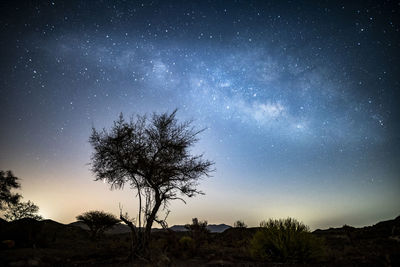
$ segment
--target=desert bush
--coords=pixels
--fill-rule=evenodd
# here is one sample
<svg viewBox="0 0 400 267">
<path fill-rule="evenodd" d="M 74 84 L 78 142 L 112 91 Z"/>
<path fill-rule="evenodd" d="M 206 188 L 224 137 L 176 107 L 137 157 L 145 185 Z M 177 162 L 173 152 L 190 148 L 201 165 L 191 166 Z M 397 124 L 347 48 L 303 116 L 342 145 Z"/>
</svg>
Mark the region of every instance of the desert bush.
<svg viewBox="0 0 400 267">
<path fill-rule="evenodd" d="M 183 236 L 179 241 L 179 243 L 183 249 L 193 249 L 194 245 L 194 241 L 191 237 L 187 236 Z"/>
<path fill-rule="evenodd" d="M 208 231 L 207 227 L 208 223 L 206 220 L 202 221 L 200 221 L 196 218 L 193 218 L 192 220 L 192 224 L 187 224 L 186 223 L 185 228 L 192 233 L 196 233 L 203 232 L 201 233 L 208 232 Z"/>
<path fill-rule="evenodd" d="M 89 211 L 75 217 L 80 222 L 84 223 L 88 226 L 90 230 L 92 235 L 92 239 L 95 239 L 103 234 L 106 230 L 111 228 L 121 221 L 118 219 L 112 214 L 101 211 Z"/>
<path fill-rule="evenodd" d="M 153 236 L 152 239 L 151 247 L 150 248 L 152 252 L 152 256 L 156 250 L 157 249 L 168 256 L 169 257 L 173 258 L 177 258 L 181 257 L 182 253 L 183 247 L 180 242 L 180 237 L 185 233 L 181 232 L 177 233 L 169 229 L 165 232 L 152 233 Z M 155 245 L 153 244 L 156 243 Z"/>
<path fill-rule="evenodd" d="M 195 241 L 192 237 L 185 235 L 178 239 L 178 246 L 174 247 L 172 251 L 170 251 L 171 256 L 178 258 L 185 259 L 191 258 L 192 257 L 197 254 L 196 242 Z"/>
<path fill-rule="evenodd" d="M 192 224 L 186 224 L 185 227 L 189 232 L 190 235 L 195 242 L 196 243 L 196 247 L 199 247 L 206 239 L 207 241 L 209 231 L 207 228 L 208 222 L 205 220 L 200 222 L 197 218 L 193 218 L 192 220 Z"/>
<path fill-rule="evenodd" d="M 237 228 L 247 228 L 247 226 L 244 221 L 240 220 L 238 220 L 234 223 L 234 227 Z"/>
<path fill-rule="evenodd" d="M 185 227 L 188 231 L 189 236 L 190 236 L 193 241 L 192 249 L 193 253 L 194 254 L 198 254 L 200 248 L 208 243 L 209 231 L 207 228 L 208 223 L 206 220 L 202 221 L 198 220 L 197 218 L 193 218 L 192 220 L 192 224 L 186 224 Z"/>
<path fill-rule="evenodd" d="M 280 262 L 308 262 L 319 257 L 321 248 L 320 242 L 310 232 L 308 227 L 302 223 L 292 218 L 286 218 L 288 219 L 271 220 L 261 222 L 260 226 L 261 228 L 253 237 L 250 243 L 250 251 L 253 257 L 259 258 L 266 260 Z"/>
</svg>

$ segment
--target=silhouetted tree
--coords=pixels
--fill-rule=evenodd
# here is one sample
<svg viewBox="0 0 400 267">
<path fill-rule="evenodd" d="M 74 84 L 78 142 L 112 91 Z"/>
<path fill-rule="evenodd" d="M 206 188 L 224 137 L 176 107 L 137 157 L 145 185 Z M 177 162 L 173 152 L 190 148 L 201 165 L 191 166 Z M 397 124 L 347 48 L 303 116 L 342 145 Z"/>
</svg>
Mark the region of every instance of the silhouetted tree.
<svg viewBox="0 0 400 267">
<path fill-rule="evenodd" d="M 248 226 L 244 223 L 245 222 L 241 220 L 237 220 L 234 224 L 234 227 L 237 228 L 245 228 Z"/>
<path fill-rule="evenodd" d="M 21 219 L 26 218 L 31 218 L 37 220 L 43 220 L 42 216 L 38 215 L 39 207 L 29 200 L 28 202 L 19 202 L 15 204 L 9 204 L 4 215 L 4 216 L 8 221 L 12 221 Z"/>
<path fill-rule="evenodd" d="M 146 255 L 152 226 L 154 221 L 160 223 L 163 227 L 167 227 L 166 218 L 161 219 L 157 216 L 160 208 L 165 209 L 169 201 L 178 199 L 184 201 L 182 196 L 192 197 L 203 193 L 196 189 L 198 181 L 202 175 L 207 175 L 211 170 L 213 163 L 207 160 L 203 160 L 202 155 L 192 156 L 189 149 L 198 141 L 196 136 L 202 131 L 195 131 L 190 122 L 177 123 L 176 110 L 172 113 L 154 114 L 150 120 L 145 116 L 138 116 L 136 120 L 131 118 L 129 122 L 124 119 L 122 113 L 110 131 L 98 131 L 94 129 L 90 138 L 90 142 L 94 149 L 92 157 L 92 170 L 96 176 L 96 180 L 106 181 L 111 184 L 111 188 L 121 188 L 126 184 L 137 191 L 139 206 L 137 221 L 133 222 L 121 213 L 119 218 L 128 224 L 136 237 L 134 251 L 138 255 Z"/>
<path fill-rule="evenodd" d="M 20 188 L 20 184 L 18 182 L 18 178 L 13 175 L 11 171 L 0 171 L 0 210 L 2 210 L 6 209 L 8 204 L 17 204 L 21 197 L 19 194 L 10 192 L 12 189 L 16 189 Z"/>
<path fill-rule="evenodd" d="M 103 234 L 106 230 L 111 228 L 119 222 L 121 222 L 112 214 L 101 211 L 89 211 L 75 217 L 77 220 L 85 224 L 89 227 L 93 239 Z"/>
</svg>

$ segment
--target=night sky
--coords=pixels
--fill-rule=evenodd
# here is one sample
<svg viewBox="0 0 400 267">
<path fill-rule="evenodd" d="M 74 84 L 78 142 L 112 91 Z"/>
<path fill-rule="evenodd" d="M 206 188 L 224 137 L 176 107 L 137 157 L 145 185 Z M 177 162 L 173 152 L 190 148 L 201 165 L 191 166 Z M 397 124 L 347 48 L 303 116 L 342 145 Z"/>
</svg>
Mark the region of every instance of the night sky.
<svg viewBox="0 0 400 267">
<path fill-rule="evenodd" d="M 119 214 L 118 203 L 133 216 L 136 212 L 135 193 L 128 188 L 122 191 L 110 191 L 107 184 L 95 182 L 89 166 L 92 150 L 88 141 L 92 126 L 97 128 L 110 127 L 121 111 L 126 115 L 170 112 L 178 107 L 178 120 L 193 119 L 197 129 L 206 127 L 192 153 L 204 153 L 206 158 L 215 161 L 216 170 L 211 177 L 201 181 L 200 189 L 207 194 L 189 200 L 187 205 L 177 201 L 170 206 L 169 225 L 189 223 L 194 216 L 215 223 L 231 224 L 240 218 L 253 227 L 263 219 L 294 217 L 315 228 L 347 225 L 362 226 L 400 215 L 400 54 L 400 1 L 181 1 L 64 1 L 6 1 L 1 3 L 0 34 L 0 170 L 11 170 L 22 179 L 21 195 L 37 204 L 43 217 L 66 223 L 74 221 L 75 216 L 92 208 Z"/>
</svg>

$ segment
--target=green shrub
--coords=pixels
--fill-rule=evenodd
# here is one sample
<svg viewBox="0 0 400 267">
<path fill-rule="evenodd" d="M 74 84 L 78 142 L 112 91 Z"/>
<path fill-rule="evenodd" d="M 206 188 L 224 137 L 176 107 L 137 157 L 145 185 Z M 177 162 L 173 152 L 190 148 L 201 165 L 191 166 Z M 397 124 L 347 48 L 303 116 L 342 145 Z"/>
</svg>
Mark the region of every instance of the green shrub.
<svg viewBox="0 0 400 267">
<path fill-rule="evenodd" d="M 253 256 L 254 257 L 277 262 L 308 262 L 319 257 L 321 247 L 319 241 L 310 233 L 309 228 L 305 225 L 292 218 L 285 219 L 264 221 L 260 223 L 261 228 L 253 237 L 250 243 L 250 251 Z"/>
<path fill-rule="evenodd" d="M 191 237 L 187 236 L 183 236 L 179 241 L 179 242 L 182 247 L 182 248 L 186 249 L 190 249 L 192 248 L 194 244 L 194 240 Z"/>
<path fill-rule="evenodd" d="M 184 236 L 179 239 L 179 254 L 178 252 L 179 257 L 184 258 L 189 258 L 196 254 L 196 247 L 195 240 L 194 240 L 189 236 Z"/>
</svg>

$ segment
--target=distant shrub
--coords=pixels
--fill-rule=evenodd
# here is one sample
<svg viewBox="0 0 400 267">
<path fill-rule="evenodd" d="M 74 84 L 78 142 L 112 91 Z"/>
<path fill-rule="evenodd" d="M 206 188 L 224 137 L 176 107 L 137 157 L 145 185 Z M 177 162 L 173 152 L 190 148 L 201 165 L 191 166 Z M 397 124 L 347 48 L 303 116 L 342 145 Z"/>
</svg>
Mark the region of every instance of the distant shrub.
<svg viewBox="0 0 400 267">
<path fill-rule="evenodd" d="M 183 249 L 192 249 L 194 245 L 194 241 L 191 237 L 187 236 L 183 236 L 179 241 L 179 243 Z"/>
<path fill-rule="evenodd" d="M 292 218 L 264 221 L 260 223 L 261 228 L 254 236 L 250 243 L 250 251 L 253 256 L 265 260 L 280 262 L 308 262 L 319 257 L 321 246 L 318 239 L 315 238 L 310 232 L 308 227 L 302 223 Z"/>
<path fill-rule="evenodd" d="M 89 211 L 75 217 L 78 221 L 83 223 L 87 225 L 91 231 L 92 239 L 95 239 L 103 234 L 106 230 L 111 228 L 115 225 L 121 221 L 118 219 L 112 214 L 101 211 Z"/>
<path fill-rule="evenodd" d="M 204 221 L 200 221 L 196 218 L 193 218 L 192 220 L 192 224 L 187 224 L 186 223 L 185 228 L 192 233 L 204 232 L 208 232 L 208 231 L 207 227 L 208 223 L 205 219 Z"/>
<path fill-rule="evenodd" d="M 196 243 L 197 246 L 199 246 L 203 241 L 207 239 L 207 234 L 208 236 L 209 231 L 207 228 L 208 223 L 206 220 L 202 221 L 200 221 L 196 218 L 193 218 L 192 220 L 192 224 L 186 224 L 185 227 L 189 232 L 189 233 L 192 238 Z"/>
<path fill-rule="evenodd" d="M 188 231 L 189 235 L 193 240 L 193 253 L 197 253 L 200 247 L 206 243 L 207 243 L 208 239 L 209 230 L 207 228 L 208 223 L 206 220 L 202 221 L 198 220 L 197 218 L 193 218 L 192 220 L 192 224 L 186 224 L 185 227 Z"/>
<path fill-rule="evenodd" d="M 238 220 L 234 223 L 234 227 L 237 228 L 247 228 L 247 225 L 243 222 L 245 221 L 239 220 Z"/>
</svg>

